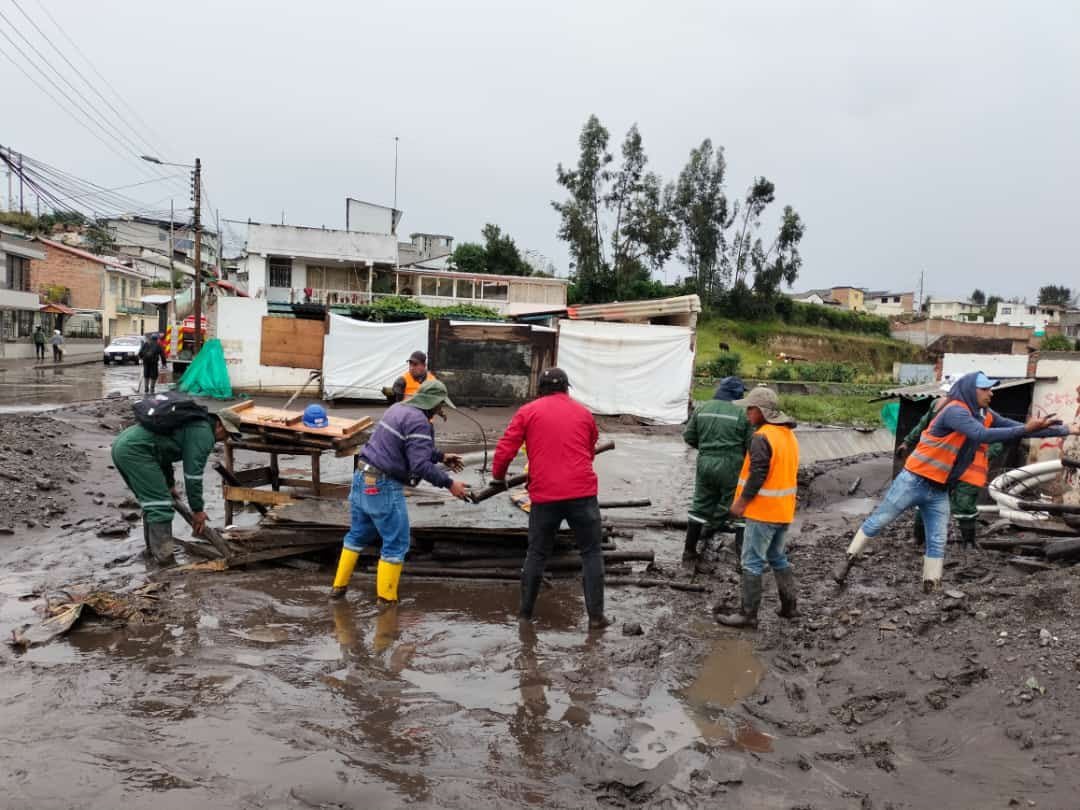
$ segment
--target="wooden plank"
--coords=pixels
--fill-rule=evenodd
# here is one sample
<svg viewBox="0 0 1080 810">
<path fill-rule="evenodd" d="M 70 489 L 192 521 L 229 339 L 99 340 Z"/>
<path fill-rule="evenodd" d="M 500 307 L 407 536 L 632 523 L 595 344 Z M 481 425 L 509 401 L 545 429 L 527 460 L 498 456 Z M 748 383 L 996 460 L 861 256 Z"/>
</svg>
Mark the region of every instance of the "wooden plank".
<svg viewBox="0 0 1080 810">
<path fill-rule="evenodd" d="M 234 480 L 227 482 L 236 486 L 255 487 L 269 485 L 272 480 L 271 472 L 269 466 L 265 466 L 250 469 L 235 471 L 231 475 Z"/>
<path fill-rule="evenodd" d="M 243 502 L 272 505 L 288 504 L 296 502 L 294 498 L 286 493 L 256 489 L 249 487 L 223 485 L 224 496 L 226 501 Z"/>
<path fill-rule="evenodd" d="M 352 419 L 330 416 L 328 426 L 324 428 L 314 428 L 301 424 L 302 412 L 259 406 L 245 402 L 227 409 L 236 414 L 245 432 L 272 431 L 300 441 L 307 440 L 323 440 L 332 441 L 354 436 L 360 432 L 373 426 L 373 420 L 366 416 L 359 419 Z"/>
<path fill-rule="evenodd" d="M 262 323 L 260 365 L 307 369 L 321 369 L 323 361 L 324 333 L 324 326 L 322 322 L 303 319 L 269 316 L 263 316 Z"/>
</svg>

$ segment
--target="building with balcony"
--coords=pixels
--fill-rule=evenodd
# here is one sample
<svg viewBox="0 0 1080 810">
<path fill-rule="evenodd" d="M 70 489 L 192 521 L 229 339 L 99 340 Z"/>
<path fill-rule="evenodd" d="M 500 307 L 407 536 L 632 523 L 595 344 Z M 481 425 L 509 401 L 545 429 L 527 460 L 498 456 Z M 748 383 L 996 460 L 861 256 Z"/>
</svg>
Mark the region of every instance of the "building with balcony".
<svg viewBox="0 0 1080 810">
<path fill-rule="evenodd" d="M 411 243 L 398 243 L 395 231 L 402 212 L 349 199 L 347 205 L 349 229 L 341 230 L 272 224 L 248 223 L 245 254 L 236 261 L 236 278 L 246 278 L 248 295 L 279 305 L 317 304 L 340 309 L 368 304 L 385 297 L 404 296 L 430 306 L 445 306 L 466 303 L 486 306 L 508 316 L 565 307 L 568 280 L 558 279 L 461 273 L 446 268 L 453 237 L 444 235 L 413 233 Z M 381 230 L 357 230 L 360 226 Z"/>
<path fill-rule="evenodd" d="M 0 358 L 33 357 L 32 336 L 34 326 L 39 322 L 39 297 L 32 285 L 31 272 L 31 261 L 45 258 L 43 251 L 24 234 L 16 229 L 0 226 Z"/>
<path fill-rule="evenodd" d="M 142 300 L 143 284 L 151 280 L 149 275 L 122 263 L 118 258 L 95 255 L 63 243 L 39 238 L 37 242 L 44 250 L 44 258 L 31 262 L 31 284 L 44 301 L 53 301 L 75 310 L 73 315 L 65 319 L 65 334 L 81 337 L 111 338 L 119 335 L 143 333 L 156 327 L 156 316 L 147 313 Z"/>
<path fill-rule="evenodd" d="M 168 261 L 170 221 L 136 216 L 125 216 L 106 220 L 101 223 L 115 242 L 117 251 L 122 255 L 142 256 L 146 253 L 154 253 Z M 188 222 L 174 222 L 172 223 L 173 237 L 173 252 L 178 264 L 187 263 L 194 267 L 194 229 Z M 203 227 L 200 250 L 201 262 L 204 267 L 211 267 L 216 265 L 220 250 L 218 233 Z"/>
</svg>

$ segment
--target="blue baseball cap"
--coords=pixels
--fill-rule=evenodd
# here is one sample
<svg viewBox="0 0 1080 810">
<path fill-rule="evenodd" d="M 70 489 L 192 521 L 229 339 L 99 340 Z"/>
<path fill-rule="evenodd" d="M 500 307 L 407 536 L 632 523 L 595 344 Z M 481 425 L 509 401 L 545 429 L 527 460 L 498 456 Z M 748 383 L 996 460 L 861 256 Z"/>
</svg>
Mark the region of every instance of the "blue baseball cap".
<svg viewBox="0 0 1080 810">
<path fill-rule="evenodd" d="M 993 380 L 987 377 L 983 372 L 979 371 L 976 375 L 975 382 L 975 386 L 980 389 L 989 389 L 999 385 L 999 380 Z"/>
</svg>

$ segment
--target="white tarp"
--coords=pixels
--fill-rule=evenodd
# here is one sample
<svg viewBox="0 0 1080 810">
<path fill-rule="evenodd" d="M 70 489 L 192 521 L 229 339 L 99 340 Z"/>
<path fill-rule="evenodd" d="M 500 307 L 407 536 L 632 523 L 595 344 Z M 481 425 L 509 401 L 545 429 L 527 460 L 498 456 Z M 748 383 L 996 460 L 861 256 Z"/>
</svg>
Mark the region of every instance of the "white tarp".
<svg viewBox="0 0 1080 810">
<path fill-rule="evenodd" d="M 329 331 L 324 344 L 323 377 L 324 395 L 327 400 L 336 398 L 383 399 L 381 388 L 392 385 L 394 380 L 406 371 L 409 354 L 417 350 L 428 352 L 428 320 L 422 320 L 397 323 L 380 323 L 366 322 L 331 314 Z"/>
<path fill-rule="evenodd" d="M 694 331 L 688 327 L 591 321 L 560 320 L 557 365 L 567 373 L 571 386 L 571 396 L 597 414 L 629 414 L 667 424 L 680 424 L 687 419 L 694 354 L 691 345 Z"/>
<path fill-rule="evenodd" d="M 991 378 L 1023 378 L 1027 376 L 1028 355 L 1000 354 L 989 355 L 985 354 L 945 353 L 942 360 L 942 379 L 953 381 L 972 371 L 982 371 Z"/>
</svg>

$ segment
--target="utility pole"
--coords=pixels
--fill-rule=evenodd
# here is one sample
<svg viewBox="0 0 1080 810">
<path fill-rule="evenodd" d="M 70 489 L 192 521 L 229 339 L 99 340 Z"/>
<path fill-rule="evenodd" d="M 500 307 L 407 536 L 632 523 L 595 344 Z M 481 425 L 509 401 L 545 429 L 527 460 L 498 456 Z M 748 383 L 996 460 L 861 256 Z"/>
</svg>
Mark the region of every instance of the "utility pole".
<svg viewBox="0 0 1080 810">
<path fill-rule="evenodd" d="M 395 135 L 395 152 L 394 175 L 393 211 L 392 214 L 392 224 L 393 226 L 393 217 L 396 213 L 397 207 L 398 177 L 398 151 L 399 137 Z M 392 231 L 395 229 L 392 226 Z"/>
<path fill-rule="evenodd" d="M 222 263 L 222 234 L 220 226 L 220 210 L 215 208 L 215 228 L 217 236 L 216 239 L 216 274 L 219 280 L 223 280 Z"/>
<path fill-rule="evenodd" d="M 170 211 L 169 234 L 168 248 L 169 260 L 169 269 L 172 303 L 172 316 L 170 320 L 175 329 L 179 329 L 181 324 L 177 323 L 176 286 L 176 282 L 173 262 L 174 256 L 174 222 L 175 218 L 173 201 L 170 199 Z M 174 345 L 178 338 L 174 336 Z"/>
<path fill-rule="evenodd" d="M 928 338 L 929 310 L 926 306 L 924 289 L 925 271 L 920 271 L 920 310 L 925 308 L 924 329 L 924 348 L 928 347 Z"/>
<path fill-rule="evenodd" d="M 20 152 L 19 159 L 19 168 L 18 172 L 19 176 L 19 212 L 24 214 L 24 194 L 23 171 L 23 158 Z"/>
<path fill-rule="evenodd" d="M 8 155 L 4 165 L 7 167 L 7 211 L 14 211 L 12 177 L 11 154 L 11 148 L 8 146 Z"/>
<path fill-rule="evenodd" d="M 194 355 L 198 354 L 202 344 L 202 336 L 201 275 L 201 163 L 200 159 L 196 157 L 193 174 L 194 213 L 193 217 L 194 229 L 194 254 L 195 274 L 193 290 L 194 298 L 194 319 L 195 323 L 194 344 Z"/>
</svg>

